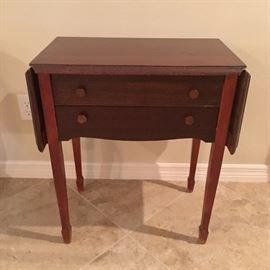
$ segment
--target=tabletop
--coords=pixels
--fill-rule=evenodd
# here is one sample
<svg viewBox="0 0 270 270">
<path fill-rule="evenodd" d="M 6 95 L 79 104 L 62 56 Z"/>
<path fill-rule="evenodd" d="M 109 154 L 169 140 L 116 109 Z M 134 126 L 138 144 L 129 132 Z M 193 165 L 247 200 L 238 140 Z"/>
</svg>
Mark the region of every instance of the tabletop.
<svg viewBox="0 0 270 270">
<path fill-rule="evenodd" d="M 240 73 L 246 66 L 220 39 L 184 39 L 168 38 L 164 39 L 154 38 L 100 38 L 78 37 L 56 37 L 30 64 L 36 72 L 48 73 L 101 74 L 154 74 L 180 75 L 217 74 Z"/>
</svg>

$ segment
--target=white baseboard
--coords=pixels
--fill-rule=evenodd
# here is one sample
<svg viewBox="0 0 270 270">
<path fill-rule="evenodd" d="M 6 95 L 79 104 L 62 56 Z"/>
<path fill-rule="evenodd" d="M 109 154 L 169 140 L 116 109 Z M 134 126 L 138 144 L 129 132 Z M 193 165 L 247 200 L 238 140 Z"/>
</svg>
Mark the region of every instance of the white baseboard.
<svg viewBox="0 0 270 270">
<path fill-rule="evenodd" d="M 154 164 L 140 163 L 84 163 L 83 168 L 84 178 L 103 179 L 121 179 L 126 180 L 131 179 L 135 179 L 139 180 L 148 179 L 180 181 L 184 181 L 187 179 L 189 168 L 189 164 L 185 163 L 158 163 Z M 0 162 L 0 177 L 23 178 L 52 178 L 50 162 L 46 161 L 11 161 Z M 261 164 L 223 164 L 220 179 L 222 181 L 249 182 L 270 182 L 270 169 L 268 166 Z M 207 169 L 207 164 L 197 164 L 196 180 L 200 181 L 205 180 Z M 66 162 L 65 165 L 67 178 L 75 178 L 74 162 Z"/>
</svg>

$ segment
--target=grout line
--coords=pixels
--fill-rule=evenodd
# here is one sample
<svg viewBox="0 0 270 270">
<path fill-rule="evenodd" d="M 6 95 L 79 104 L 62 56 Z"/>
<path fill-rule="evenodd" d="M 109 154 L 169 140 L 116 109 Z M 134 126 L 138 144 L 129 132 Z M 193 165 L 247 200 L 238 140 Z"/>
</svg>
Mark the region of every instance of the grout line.
<svg viewBox="0 0 270 270">
<path fill-rule="evenodd" d="M 88 265 L 90 266 L 96 259 L 103 255 L 107 252 L 109 251 L 121 241 L 125 238 L 129 236 L 125 235 L 124 235 L 107 248 L 104 251 L 97 255 L 88 262 L 81 266 L 78 270 L 84 270 L 82 269 Z"/>
<path fill-rule="evenodd" d="M 149 217 L 143 221 L 145 222 L 145 223 L 151 219 L 155 216 L 157 215 L 168 207 L 176 201 L 179 200 L 177 199 L 184 195 L 184 193 L 182 193 L 180 194 L 172 200 L 169 202 L 164 206 L 159 209 Z M 137 226 L 136 228 L 138 228 Z"/>
<path fill-rule="evenodd" d="M 123 231 L 128 235 L 135 231 L 138 228 L 143 225 L 141 225 L 136 226 L 132 229 L 128 229 L 128 232 L 118 224 L 113 221 L 113 220 L 97 207 L 89 200 L 86 198 L 74 188 L 70 185 L 72 184 L 68 184 L 68 185 L 73 191 L 74 192 L 85 200 L 99 212 L 105 217 L 109 220 L 115 225 Z M 175 202 L 177 199 L 184 195 L 184 192 L 181 192 L 180 194 L 162 207 L 161 207 L 150 216 L 146 219 L 144 220 L 144 224 L 145 223 L 165 209 Z"/>
<path fill-rule="evenodd" d="M 223 183 L 222 186 L 222 187 L 226 189 L 234 195 L 235 197 L 248 200 L 248 201 L 252 202 L 252 200 L 244 195 L 240 193 L 232 187 L 224 185 Z M 221 184 L 220 182 L 219 185 Z M 218 186 L 217 189 L 219 188 Z M 217 191 L 218 193 L 218 190 Z"/>
<path fill-rule="evenodd" d="M 247 200 L 251 203 L 255 202 L 254 201 L 254 198 L 251 198 L 245 194 L 240 193 L 239 190 L 236 189 L 232 187 L 225 185 L 224 184 L 223 182 L 222 187 L 228 190 L 233 193 L 234 196 L 237 197 Z M 265 192 L 266 196 L 268 196 L 267 192 L 266 194 Z M 260 195 L 261 197 L 261 194 Z"/>
<path fill-rule="evenodd" d="M 124 229 L 114 222 L 90 201 L 77 191 L 75 187 L 74 189 L 71 184 L 67 183 L 67 185 L 77 196 L 81 198 L 90 205 L 96 210 L 104 217 L 107 219 L 124 233 L 125 234 L 121 237 L 111 245 L 99 254 L 97 255 L 88 262 L 81 266 L 78 270 L 81 270 L 88 265 L 89 265 L 93 262 L 99 257 L 103 255 L 110 250 L 116 245 L 130 234 L 130 232 L 126 232 Z"/>
<path fill-rule="evenodd" d="M 105 214 L 90 201 L 82 195 L 74 188 L 69 184 L 68 183 L 69 188 L 78 195 L 82 198 L 89 204 L 92 206 L 100 213 L 106 218 L 108 219 L 115 225 L 125 233 L 121 238 L 116 241 L 110 246 L 102 252 L 93 258 L 88 262 L 79 268 L 79 270 L 83 270 L 83 268 L 92 263 L 98 258 L 103 255 L 110 250 L 115 246 L 121 241 L 126 238 L 129 237 L 137 244 L 153 257 L 159 263 L 168 270 L 171 270 L 164 263 L 157 258 L 147 249 L 133 238 L 131 235 L 136 229 L 137 228 L 141 226 L 141 225 L 138 226 L 131 230 L 127 231 L 126 231 L 120 226 L 114 222 Z M 158 211 L 146 220 L 145 221 L 145 222 L 151 218 L 156 214 L 160 212 L 167 207 L 177 199 L 184 194 L 179 194 L 179 195 L 164 207 Z"/>
<path fill-rule="evenodd" d="M 92 206 L 100 213 L 112 223 L 119 228 L 128 235 L 135 231 L 138 228 L 143 225 L 140 225 L 136 226 L 132 229 L 128 229 L 128 232 L 118 224 L 113 221 L 113 220 L 97 207 L 89 200 L 86 198 L 73 187 L 72 186 L 70 183 L 67 183 L 70 189 L 82 198 Z M 161 207 L 150 216 L 146 219 L 144 220 L 144 224 L 154 217 L 156 215 L 157 215 L 172 204 L 185 194 L 185 193 L 180 191 L 181 193 L 176 197 L 162 207 Z M 199 184 L 198 182 L 197 185 Z M 191 192 L 190 195 L 192 194 Z"/>
<path fill-rule="evenodd" d="M 157 215 L 168 207 L 174 203 L 182 196 L 184 196 L 185 193 L 183 192 L 180 194 L 172 200 L 166 204 L 166 205 L 162 207 L 158 210 L 145 220 L 144 219 L 145 224 L 147 222 L 155 216 Z M 195 183 L 195 185 L 194 189 L 197 187 L 195 186 L 200 184 L 201 183 Z M 192 195 L 192 193 L 189 194 Z M 137 228 L 140 226 L 136 227 Z"/>
<path fill-rule="evenodd" d="M 29 185 L 13 194 L 11 194 L 7 197 L 6 198 L 2 198 L 0 197 L 1 200 L 5 200 L 14 196 L 16 196 L 23 192 L 28 190 L 29 189 L 33 188 L 39 185 L 43 185 L 44 183 L 46 184 L 52 179 L 40 179 L 41 181 L 37 183 L 32 183 L 34 184 Z M 1 181 L 1 177 L 0 179 Z"/>
<path fill-rule="evenodd" d="M 113 221 L 112 221 L 110 217 L 109 217 L 104 213 L 89 200 L 86 198 L 79 192 L 69 184 L 68 185 L 68 186 L 71 190 L 85 201 L 101 214 L 113 224 L 120 229 L 127 235 L 127 233 L 123 228 Z"/>
<path fill-rule="evenodd" d="M 110 221 L 121 230 L 125 233 L 124 234 L 123 237 L 122 237 L 115 242 L 109 247 L 99 254 L 93 258 L 88 262 L 82 266 L 79 270 L 83 270 L 83 268 L 92 263 L 98 258 L 110 250 L 115 246 L 121 241 L 126 238 L 129 237 L 143 249 L 167 270 L 171 270 L 163 262 L 154 255 L 153 256 L 152 252 L 145 247 L 132 237 L 131 234 L 136 231 L 136 229 L 143 225 L 139 225 L 127 231 L 125 230 L 119 225 L 113 221 L 104 213 L 90 201 L 86 198 L 73 187 L 72 187 L 70 183 L 67 183 L 68 187 L 78 196 L 88 203 L 88 204 L 92 206 L 101 214 Z M 144 220 L 144 224 L 147 222 L 156 215 L 157 215 L 165 209 L 177 201 L 180 197 L 184 196 L 184 193 L 182 192 L 172 200 L 165 205 L 165 206 L 161 207 L 154 213 L 151 216 Z"/>
<path fill-rule="evenodd" d="M 130 235 L 138 228 L 143 225 L 139 225 L 127 231 L 124 229 L 119 225 L 113 221 L 104 213 L 89 200 L 86 198 L 73 187 L 71 183 L 67 183 L 67 185 L 74 193 L 85 201 L 95 209 L 113 224 L 117 227 L 122 231 L 124 232 L 124 233 L 123 237 L 122 237 L 116 241 L 102 252 L 96 256 L 79 268 L 79 270 L 81 270 L 88 265 L 90 266 L 95 260 L 109 251 L 121 241 L 126 238 L 129 237 L 137 244 L 143 249 L 167 270 L 172 270 L 167 266 L 149 250 L 140 243 L 134 238 Z M 186 193 L 182 192 L 179 195 L 165 205 L 165 206 L 161 207 L 154 213 L 151 216 L 144 220 L 144 224 L 164 210 L 171 205 L 176 202 L 179 198 L 185 194 Z"/>
<path fill-rule="evenodd" d="M 130 235 L 129 237 L 139 246 L 143 249 L 150 255 L 158 262 L 164 267 L 168 270 L 171 270 L 171 268 L 170 268 L 162 262 L 159 258 L 152 254 L 153 253 L 149 250 L 138 241 Z"/>
<path fill-rule="evenodd" d="M 247 201 L 248 201 L 250 207 L 254 209 L 257 209 L 257 207 L 253 205 L 254 201 L 254 198 L 252 199 L 247 196 L 240 193 L 236 190 L 231 187 L 228 187 L 223 184 L 222 187 L 226 189 L 227 189 L 227 191 L 232 193 L 235 198 L 239 199 L 243 199 Z M 250 219 L 247 217 L 243 217 L 244 220 L 252 226 L 257 228 L 261 228 L 261 227 L 255 224 L 251 223 L 250 224 Z M 233 201 L 231 200 L 227 201 L 230 203 Z"/>
</svg>

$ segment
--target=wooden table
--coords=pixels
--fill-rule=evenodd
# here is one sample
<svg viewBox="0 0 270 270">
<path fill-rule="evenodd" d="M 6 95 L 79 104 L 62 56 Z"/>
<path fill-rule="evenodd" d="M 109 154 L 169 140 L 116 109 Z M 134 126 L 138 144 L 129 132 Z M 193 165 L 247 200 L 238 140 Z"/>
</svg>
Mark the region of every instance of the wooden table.
<svg viewBox="0 0 270 270">
<path fill-rule="evenodd" d="M 218 39 L 150 39 L 128 38 L 91 38 L 57 37 L 30 63 L 31 68 L 26 72 L 26 76 L 37 145 L 41 152 L 48 143 L 62 227 L 62 235 L 65 243 L 71 242 L 71 227 L 69 217 L 65 170 L 61 141 L 72 139 L 77 179 L 78 191 L 83 191 L 83 179 L 81 161 L 80 137 L 86 137 L 106 139 L 139 141 L 162 140 L 185 138 L 192 138 L 191 164 L 187 190 L 191 192 L 194 186 L 194 179 L 199 149 L 201 140 L 212 143 L 206 182 L 201 224 L 199 228 L 199 243 L 205 243 L 207 239 L 209 223 L 220 173 L 224 151 L 226 144 L 231 153 L 235 152 L 238 142 L 250 77 L 243 62 Z"/>
</svg>

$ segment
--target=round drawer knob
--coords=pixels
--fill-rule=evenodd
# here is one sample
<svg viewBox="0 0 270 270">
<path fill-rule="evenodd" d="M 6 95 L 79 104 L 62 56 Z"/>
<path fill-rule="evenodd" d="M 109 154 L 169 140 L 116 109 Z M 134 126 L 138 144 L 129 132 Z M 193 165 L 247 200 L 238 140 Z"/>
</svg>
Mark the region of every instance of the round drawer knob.
<svg viewBox="0 0 270 270">
<path fill-rule="evenodd" d="M 81 115 L 80 113 L 77 117 L 77 122 L 80 124 L 85 124 L 88 120 L 86 115 L 81 113 Z"/>
<path fill-rule="evenodd" d="M 75 91 L 75 95 L 80 98 L 87 96 L 86 95 L 86 89 L 82 88 L 77 88 Z"/>
<path fill-rule="evenodd" d="M 186 116 L 185 119 L 185 124 L 189 126 L 190 126 L 194 124 L 194 117 L 192 116 Z"/>
<path fill-rule="evenodd" d="M 199 96 L 199 90 L 195 89 L 193 89 L 189 91 L 189 97 L 192 99 L 197 99 Z"/>
</svg>

